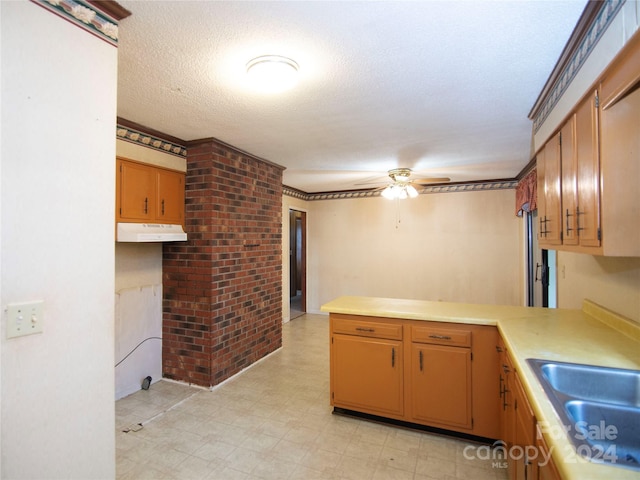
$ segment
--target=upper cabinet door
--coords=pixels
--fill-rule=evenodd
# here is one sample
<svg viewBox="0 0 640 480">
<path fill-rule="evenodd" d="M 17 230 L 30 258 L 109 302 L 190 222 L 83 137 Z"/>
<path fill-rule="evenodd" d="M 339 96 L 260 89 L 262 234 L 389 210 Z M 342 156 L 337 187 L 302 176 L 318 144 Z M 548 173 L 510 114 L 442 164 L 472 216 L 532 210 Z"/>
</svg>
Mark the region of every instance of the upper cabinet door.
<svg viewBox="0 0 640 480">
<path fill-rule="evenodd" d="M 184 183 L 184 174 L 166 170 L 157 170 L 157 197 L 156 207 L 157 217 L 165 223 L 169 223 L 182 224 L 184 219 L 184 194 L 185 190 Z"/>
<path fill-rule="evenodd" d="M 155 216 L 155 184 L 156 182 L 154 169 L 145 165 L 123 161 L 118 161 L 119 176 L 118 190 L 119 202 L 117 214 L 121 220 L 128 221 L 151 221 Z"/>
<path fill-rule="evenodd" d="M 561 189 L 562 193 L 561 198 L 562 229 L 563 233 L 562 238 L 562 243 L 566 245 L 578 245 L 578 233 L 576 213 L 578 200 L 577 195 L 577 180 L 576 173 L 577 167 L 575 121 L 575 115 L 572 115 L 562 128 L 560 132 L 561 182 Z"/>
<path fill-rule="evenodd" d="M 549 140 L 543 149 L 542 155 L 538 156 L 539 169 L 538 176 L 538 195 L 545 199 L 541 203 L 544 209 L 540 209 L 539 216 L 539 242 L 541 246 L 550 245 L 557 245 L 561 244 L 562 240 L 561 234 L 562 230 L 561 221 L 561 174 L 560 151 L 560 134 L 558 133 Z"/>
<path fill-rule="evenodd" d="M 579 245 L 587 247 L 599 247 L 601 243 L 600 234 L 600 165 L 598 138 L 598 92 L 596 90 L 579 105 L 575 115 L 575 130 L 577 161 L 576 165 L 577 197 L 575 216 L 575 224 Z"/>
</svg>

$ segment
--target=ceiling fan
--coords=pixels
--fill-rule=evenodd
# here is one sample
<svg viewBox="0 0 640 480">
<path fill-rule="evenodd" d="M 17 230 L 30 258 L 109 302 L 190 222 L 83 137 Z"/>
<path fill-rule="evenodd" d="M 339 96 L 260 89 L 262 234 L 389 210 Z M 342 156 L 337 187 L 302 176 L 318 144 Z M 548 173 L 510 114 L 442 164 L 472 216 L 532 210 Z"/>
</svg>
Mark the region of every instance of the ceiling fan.
<svg viewBox="0 0 640 480">
<path fill-rule="evenodd" d="M 391 199 L 397 199 L 414 198 L 418 196 L 418 192 L 416 186 L 421 187 L 429 184 L 450 182 L 450 178 L 444 177 L 440 177 L 413 179 L 410 178 L 412 170 L 408 168 L 396 168 L 388 171 L 388 175 L 392 179 L 392 183 L 380 188 L 382 190 L 381 195 L 386 198 Z"/>
</svg>

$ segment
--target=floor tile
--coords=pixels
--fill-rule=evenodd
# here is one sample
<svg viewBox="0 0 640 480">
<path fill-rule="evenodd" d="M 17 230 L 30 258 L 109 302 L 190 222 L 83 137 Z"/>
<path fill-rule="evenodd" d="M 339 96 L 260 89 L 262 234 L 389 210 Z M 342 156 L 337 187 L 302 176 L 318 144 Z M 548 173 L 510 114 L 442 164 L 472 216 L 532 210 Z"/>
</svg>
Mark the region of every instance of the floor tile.
<svg viewBox="0 0 640 480">
<path fill-rule="evenodd" d="M 463 454 L 477 445 L 450 437 L 405 429 L 333 413 L 329 401 L 329 361 L 328 316 L 307 314 L 283 325 L 283 348 L 235 377 L 210 390 L 163 380 L 116 402 L 116 472 L 118 480 L 271 480 L 346 480 L 435 480 L 506 480 L 506 471 Z"/>
</svg>

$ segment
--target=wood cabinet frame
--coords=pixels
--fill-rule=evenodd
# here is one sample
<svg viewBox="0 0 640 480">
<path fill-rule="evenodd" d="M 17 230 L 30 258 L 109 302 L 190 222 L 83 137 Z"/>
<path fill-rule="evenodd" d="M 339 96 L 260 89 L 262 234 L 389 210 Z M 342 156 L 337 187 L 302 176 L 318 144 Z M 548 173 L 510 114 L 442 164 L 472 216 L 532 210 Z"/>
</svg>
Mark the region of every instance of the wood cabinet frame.
<svg viewBox="0 0 640 480">
<path fill-rule="evenodd" d="M 539 215 L 538 239 L 540 247 L 596 255 L 640 257 L 640 190 L 637 184 L 640 177 L 640 67 L 640 31 L 638 31 L 588 90 L 550 138 L 537 152 Z M 561 213 L 561 236 L 555 236 L 558 205 Z"/>
<path fill-rule="evenodd" d="M 498 367 L 498 359 L 494 353 L 498 334 L 496 326 L 462 324 L 432 321 L 423 321 L 330 313 L 331 379 L 331 406 L 406 422 L 449 430 L 485 438 L 495 439 L 499 437 L 498 406 L 495 395 L 499 388 L 498 379 L 494 373 Z M 402 358 L 402 411 L 389 408 L 388 392 L 381 392 L 378 399 L 370 399 L 363 406 L 363 396 L 357 389 L 353 392 L 336 391 L 345 380 L 340 378 L 340 359 L 336 353 L 336 341 L 344 343 L 349 337 L 365 356 L 367 344 L 378 348 L 382 345 L 397 345 Z M 459 359 L 468 354 L 470 369 L 463 374 L 470 376 L 457 384 L 470 384 L 469 392 L 463 392 L 468 402 L 462 402 L 466 411 L 441 419 L 416 414 L 415 403 L 421 394 L 421 389 L 412 386 L 412 378 L 419 365 L 419 354 L 421 350 L 437 353 L 457 353 Z M 387 388 L 395 394 L 396 384 L 387 377 Z M 365 372 L 365 368 L 361 365 L 353 370 Z M 446 338 L 429 338 L 429 334 Z M 376 375 L 372 370 L 369 375 Z"/>
<path fill-rule="evenodd" d="M 143 223 L 178 224 L 184 225 L 185 215 L 185 173 L 134 161 L 121 157 L 116 158 L 116 222 Z"/>
</svg>

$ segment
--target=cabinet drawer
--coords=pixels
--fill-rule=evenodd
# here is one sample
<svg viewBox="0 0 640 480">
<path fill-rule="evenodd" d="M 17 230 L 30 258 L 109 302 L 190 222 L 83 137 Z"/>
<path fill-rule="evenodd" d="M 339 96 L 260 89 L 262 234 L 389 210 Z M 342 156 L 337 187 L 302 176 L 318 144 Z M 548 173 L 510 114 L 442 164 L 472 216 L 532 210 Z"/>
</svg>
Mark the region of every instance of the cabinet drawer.
<svg viewBox="0 0 640 480">
<path fill-rule="evenodd" d="M 387 339 L 402 340 L 402 324 L 397 324 L 365 321 L 340 318 L 333 318 L 332 325 L 333 333 L 337 333 Z"/>
<path fill-rule="evenodd" d="M 413 326 L 411 330 L 412 332 L 412 342 L 425 343 L 467 347 L 471 346 L 471 330 L 463 330 L 451 329 L 428 326 Z"/>
</svg>

